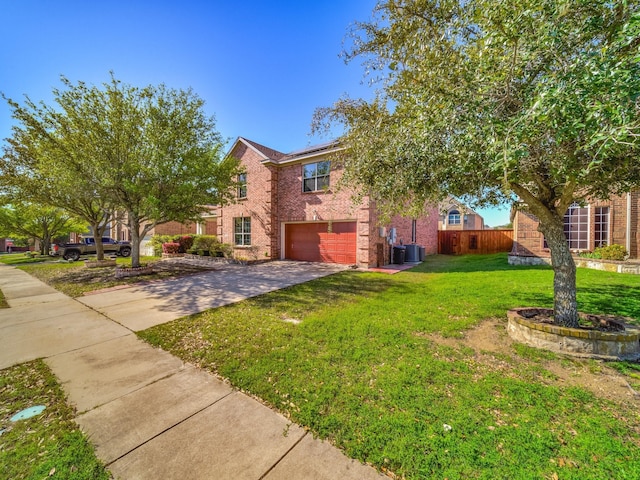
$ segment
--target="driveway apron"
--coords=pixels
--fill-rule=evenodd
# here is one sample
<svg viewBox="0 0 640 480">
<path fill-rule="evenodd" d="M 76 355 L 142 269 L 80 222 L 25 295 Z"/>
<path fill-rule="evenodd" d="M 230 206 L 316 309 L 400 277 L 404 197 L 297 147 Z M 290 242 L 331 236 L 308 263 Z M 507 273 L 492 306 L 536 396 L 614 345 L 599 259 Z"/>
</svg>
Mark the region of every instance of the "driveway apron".
<svg viewBox="0 0 640 480">
<path fill-rule="evenodd" d="M 336 447 L 313 438 L 302 428 L 243 393 L 235 391 L 224 381 L 138 339 L 134 332 L 190 314 L 341 271 L 341 266 L 288 262 L 272 262 L 254 266 L 227 265 L 216 271 L 91 295 L 73 300 L 18 269 L 0 264 L 0 288 L 11 308 L 0 309 L 0 368 L 43 357 L 61 383 L 70 401 L 78 411 L 77 421 L 96 448 L 97 454 L 116 478 L 127 479 L 286 479 L 378 479 L 382 477 L 374 469 L 347 458 Z"/>
</svg>

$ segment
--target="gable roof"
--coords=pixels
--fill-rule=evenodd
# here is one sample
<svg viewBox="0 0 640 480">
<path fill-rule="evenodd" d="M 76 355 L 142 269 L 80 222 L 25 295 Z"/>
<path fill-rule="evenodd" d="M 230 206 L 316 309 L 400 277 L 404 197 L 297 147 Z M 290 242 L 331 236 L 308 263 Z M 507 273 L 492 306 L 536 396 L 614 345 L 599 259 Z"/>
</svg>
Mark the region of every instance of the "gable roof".
<svg viewBox="0 0 640 480">
<path fill-rule="evenodd" d="M 326 153 L 335 151 L 339 149 L 339 143 L 335 140 L 311 146 L 291 152 L 280 159 L 278 163 L 286 163 L 296 161 Z"/>
<path fill-rule="evenodd" d="M 262 157 L 261 161 L 266 162 L 276 162 L 285 156 L 285 154 L 274 149 L 265 146 L 253 141 L 247 139 L 243 137 L 238 137 L 229 150 L 226 156 L 230 156 L 238 144 L 243 144 L 250 149 L 257 153 Z"/>
<path fill-rule="evenodd" d="M 239 141 L 240 140 L 252 147 L 268 159 L 277 161 L 286 155 L 285 154 L 274 149 L 267 147 L 256 142 L 250 140 L 243 137 L 239 137 Z"/>
<path fill-rule="evenodd" d="M 271 163 L 280 164 L 298 161 L 320 155 L 326 153 L 333 152 L 341 149 L 338 142 L 335 140 L 328 142 L 303 148 L 286 154 L 253 141 L 243 137 L 238 137 L 229 151 L 228 156 L 235 149 L 238 144 L 243 144 L 258 154 L 262 157 L 261 163 Z"/>
</svg>

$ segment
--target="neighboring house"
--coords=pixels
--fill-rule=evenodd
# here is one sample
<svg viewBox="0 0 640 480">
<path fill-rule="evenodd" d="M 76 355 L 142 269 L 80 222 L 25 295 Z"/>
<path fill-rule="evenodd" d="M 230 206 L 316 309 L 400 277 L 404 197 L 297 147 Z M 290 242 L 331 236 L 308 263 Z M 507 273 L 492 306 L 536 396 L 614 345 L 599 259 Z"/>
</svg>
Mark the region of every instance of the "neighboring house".
<svg viewBox="0 0 640 480">
<path fill-rule="evenodd" d="M 438 211 L 436 206 L 426 208 L 424 217 L 413 219 L 396 216 L 386 226 L 381 223 L 377 209 L 366 196 L 360 204 L 354 204 L 351 191 L 345 189 L 335 190 L 342 173 L 341 169 L 332 164 L 327 156 L 341 147 L 335 142 L 315 146 L 285 154 L 241 137 L 233 145 L 228 154 L 240 160 L 244 173 L 239 176 L 236 203 L 216 209 L 218 239 L 233 246 L 235 256 L 250 259 L 286 259 L 351 264 L 367 267 L 381 266 L 390 263 L 389 235 L 395 233 L 395 243 L 414 243 L 424 246 L 426 254 L 437 254 L 437 229 Z"/>
<path fill-rule="evenodd" d="M 438 230 L 483 230 L 485 227 L 483 217 L 465 205 L 458 202 L 450 197 L 439 205 L 440 212 Z"/>
<path fill-rule="evenodd" d="M 618 244 L 624 246 L 629 253 L 630 257 L 635 259 L 640 258 L 640 237 L 639 228 L 640 206 L 640 190 L 628 194 L 619 196 L 613 196 L 608 200 L 595 200 L 583 205 L 573 204 L 567 211 L 564 218 L 565 232 L 569 246 L 573 252 L 592 251 L 597 247 L 612 244 Z M 550 253 L 542 233 L 538 232 L 538 219 L 534 215 L 518 210 L 514 219 L 514 241 L 511 256 L 528 257 L 550 257 Z"/>
</svg>

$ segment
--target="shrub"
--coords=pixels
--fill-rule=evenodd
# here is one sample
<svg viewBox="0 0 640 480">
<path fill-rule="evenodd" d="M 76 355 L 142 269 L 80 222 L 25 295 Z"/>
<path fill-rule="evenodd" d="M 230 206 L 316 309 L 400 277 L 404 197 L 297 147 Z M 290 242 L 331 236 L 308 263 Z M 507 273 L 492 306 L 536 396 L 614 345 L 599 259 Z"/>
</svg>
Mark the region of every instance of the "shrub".
<svg viewBox="0 0 640 480">
<path fill-rule="evenodd" d="M 602 258 L 600 253 L 595 251 L 593 252 L 586 251 L 584 252 L 579 252 L 578 255 L 580 257 L 596 259 L 600 259 Z"/>
<path fill-rule="evenodd" d="M 150 243 L 153 248 L 154 256 L 160 256 L 163 252 L 163 243 L 171 243 L 173 240 L 173 236 L 169 235 L 162 235 L 156 234 L 151 237 Z"/>
<path fill-rule="evenodd" d="M 191 253 L 195 253 L 199 255 L 208 254 L 214 255 L 216 250 L 219 243 L 216 236 L 212 235 L 198 235 L 193 239 L 193 243 L 190 250 Z"/>
<path fill-rule="evenodd" d="M 627 257 L 628 253 L 624 247 L 616 244 L 608 245 L 607 246 L 599 247 L 594 250 L 594 253 L 598 253 L 602 259 L 607 260 L 623 261 Z"/>
<path fill-rule="evenodd" d="M 162 252 L 168 254 L 175 254 L 179 253 L 180 248 L 180 244 L 178 243 L 168 242 L 162 244 Z"/>
<path fill-rule="evenodd" d="M 216 250 L 216 256 L 219 256 L 227 258 L 231 258 L 233 255 L 233 248 L 230 244 L 220 243 L 219 243 Z"/>
<path fill-rule="evenodd" d="M 184 236 L 180 236 L 176 239 L 173 240 L 178 242 L 180 246 L 180 252 L 178 253 L 185 253 L 189 251 L 191 249 L 194 242 L 194 236 L 190 235 L 185 235 Z"/>
</svg>

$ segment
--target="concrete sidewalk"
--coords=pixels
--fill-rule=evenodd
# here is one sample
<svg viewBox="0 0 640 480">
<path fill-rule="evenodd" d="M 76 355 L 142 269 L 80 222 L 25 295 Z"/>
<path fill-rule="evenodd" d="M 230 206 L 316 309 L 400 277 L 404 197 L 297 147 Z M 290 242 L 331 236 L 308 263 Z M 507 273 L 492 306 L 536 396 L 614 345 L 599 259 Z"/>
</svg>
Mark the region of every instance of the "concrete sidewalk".
<svg viewBox="0 0 640 480">
<path fill-rule="evenodd" d="M 158 283 L 83 297 L 81 303 L 58 292 L 18 269 L 0 265 L 0 287 L 11 308 L 0 310 L 0 369 L 43 356 L 78 411 L 77 421 L 95 446 L 99 458 L 103 460 L 116 478 L 127 479 L 297 479 L 385 479 L 373 469 L 348 458 L 328 443 L 314 439 L 300 427 L 248 396 L 236 391 L 219 379 L 143 342 L 132 332 L 191 313 L 333 273 L 331 266 L 274 262 L 264 266 L 242 267 Z M 104 314 L 116 316 L 115 322 Z"/>
</svg>

